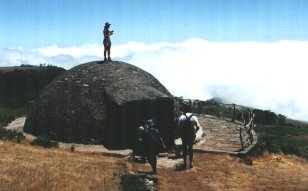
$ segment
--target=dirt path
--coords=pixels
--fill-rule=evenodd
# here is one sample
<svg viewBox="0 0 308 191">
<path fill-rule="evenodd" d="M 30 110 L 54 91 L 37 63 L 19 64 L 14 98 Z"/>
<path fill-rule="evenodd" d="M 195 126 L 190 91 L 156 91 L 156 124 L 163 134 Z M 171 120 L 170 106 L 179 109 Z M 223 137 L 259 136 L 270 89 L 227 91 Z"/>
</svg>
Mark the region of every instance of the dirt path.
<svg viewBox="0 0 308 191">
<path fill-rule="evenodd" d="M 73 145 L 74 145 L 75 151 L 84 152 L 98 153 L 102 153 L 105 155 L 120 157 L 128 157 L 132 152 L 133 151 L 129 149 L 121 150 L 109 150 L 102 145 L 90 145 L 71 143 L 67 143 L 59 142 L 59 147 L 62 148 L 70 150 L 72 146 Z M 36 137 L 30 134 L 24 133 L 23 131 L 23 127 L 26 119 L 25 117 L 20 117 L 9 123 L 7 127 L 5 127 L 6 129 L 15 130 L 19 132 L 23 132 L 23 133 L 27 140 L 30 141 L 34 140 Z M 181 159 L 177 159 L 175 160 L 169 159 L 166 157 L 160 157 L 158 160 L 158 167 L 169 168 L 175 168 L 175 166 L 181 162 Z"/>
<path fill-rule="evenodd" d="M 159 190 L 165 191 L 174 190 L 179 191 L 222 190 L 304 190 L 308 190 L 308 163 L 306 160 L 293 156 L 266 154 L 262 157 L 254 158 L 252 165 L 247 165 L 238 158 L 232 157 L 227 154 L 201 153 L 195 153 L 194 158 L 194 168 L 181 171 L 175 171 L 175 165 L 181 162 L 181 159 L 173 160 L 165 158 L 159 158 L 158 163 L 158 172 L 157 177 L 159 182 L 157 186 Z M 99 146 L 91 146 L 80 145 L 76 150 L 85 151 L 91 151 L 99 153 L 103 153 L 103 149 Z M 132 163 L 128 163 L 134 166 L 134 171 L 141 172 L 150 172 L 152 168 L 147 164 L 142 164 Z M 6 128 L 19 130 L 22 128 L 24 119 L 17 119 Z M 123 160 L 127 162 L 127 159 L 120 159 Z M 98 155 L 101 161 L 101 155 Z M 62 144 L 61 148 L 65 148 Z M 70 146 L 71 144 L 65 145 Z"/>
<path fill-rule="evenodd" d="M 191 169 L 187 169 L 183 171 L 176 171 L 173 169 L 159 168 L 157 176 L 159 180 L 158 189 L 164 191 L 174 190 L 179 191 L 186 191 L 215 190 L 219 191 L 224 190 L 232 190 L 236 191 L 241 190 L 295 190 L 308 190 L 308 163 L 303 159 L 292 156 L 265 154 L 267 155 L 253 159 L 253 165 L 247 165 L 238 158 L 230 156 L 226 154 L 200 153 L 196 153 L 194 163 L 195 167 Z M 150 171 L 150 167 L 143 165 L 138 165 L 138 170 L 142 172 Z"/>
</svg>

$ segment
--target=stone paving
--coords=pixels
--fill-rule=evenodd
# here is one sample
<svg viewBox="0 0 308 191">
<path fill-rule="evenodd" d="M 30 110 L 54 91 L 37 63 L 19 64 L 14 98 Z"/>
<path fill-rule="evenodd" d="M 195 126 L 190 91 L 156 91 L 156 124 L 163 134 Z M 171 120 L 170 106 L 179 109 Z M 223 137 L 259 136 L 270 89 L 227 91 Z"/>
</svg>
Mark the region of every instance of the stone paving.
<svg viewBox="0 0 308 191">
<path fill-rule="evenodd" d="M 238 150 L 241 149 L 240 136 L 239 130 L 236 129 L 237 125 L 233 123 L 223 119 L 220 119 L 214 116 L 208 116 L 204 115 L 199 117 L 198 116 L 200 125 L 204 128 L 205 135 L 204 140 L 197 144 L 194 148 L 197 150 L 201 150 L 219 152 L 225 152 L 230 153 Z"/>
<path fill-rule="evenodd" d="M 229 120 L 231 119 L 227 119 L 219 118 L 214 116 L 206 115 L 196 115 L 198 119 L 200 124 L 203 128 L 202 133 L 197 134 L 197 142 L 194 146 L 194 151 L 213 152 L 220 152 L 232 154 L 236 154 L 241 151 L 241 147 L 239 127 L 240 122 L 234 123 Z M 176 145 L 181 145 L 180 139 L 176 140 Z M 252 147 L 248 147 L 245 151 L 247 152 Z M 244 135 L 243 139 L 246 140 L 247 136 L 248 135 Z"/>
<path fill-rule="evenodd" d="M 197 138 L 198 142 L 194 146 L 194 150 L 198 151 L 219 152 L 223 152 L 231 154 L 240 150 L 241 150 L 240 136 L 237 124 L 233 123 L 228 119 L 216 118 L 218 117 L 207 115 L 197 115 L 200 125 L 204 128 L 197 132 Z M 25 121 L 25 117 L 15 119 L 5 128 L 20 131 L 22 131 L 23 126 Z M 101 146 L 95 145 L 96 146 L 90 145 L 83 146 L 80 144 L 74 144 L 76 150 L 84 151 L 88 150 L 95 151 L 108 151 Z M 60 147 L 65 148 L 71 148 L 72 143 L 66 144 L 68 143 L 60 143 Z M 26 133 L 25 135 L 29 140 L 33 140 L 35 137 Z M 182 140 L 178 139 L 175 141 L 176 145 L 181 145 L 181 141 Z M 114 153 L 111 150 L 110 153 Z M 243 138 L 246 139 L 246 137 Z"/>
<path fill-rule="evenodd" d="M 230 122 L 230 119 L 226 119 L 218 118 L 214 116 L 206 115 L 196 115 L 198 118 L 200 124 L 203 128 L 198 131 L 196 141 L 197 139 L 197 143 L 193 146 L 195 151 L 204 152 L 227 153 L 237 155 L 245 155 L 256 143 L 257 139 L 256 138 L 252 145 L 248 147 L 241 151 L 240 134 L 238 128 L 240 126 L 235 123 Z M 110 155 L 120 157 L 128 156 L 133 152 L 129 149 L 123 150 L 110 150 L 106 149 L 103 145 L 86 145 L 71 143 L 63 143 L 59 142 L 59 148 L 70 149 L 73 144 L 75 148 L 75 151 L 92 152 L 101 152 L 106 155 Z M 178 158 L 174 160 L 166 157 L 159 157 L 157 165 L 168 168 L 173 168 L 182 162 L 182 159 Z M 5 128 L 23 132 L 22 131 L 25 121 L 26 117 L 22 117 L 16 119 Z M 24 133 L 24 134 L 28 140 L 32 141 L 35 137 L 29 134 Z M 179 149 L 181 146 L 181 138 L 174 141 L 176 145 Z M 247 136 L 244 136 L 244 140 L 245 140 Z M 170 155 L 166 153 L 166 156 Z"/>
</svg>

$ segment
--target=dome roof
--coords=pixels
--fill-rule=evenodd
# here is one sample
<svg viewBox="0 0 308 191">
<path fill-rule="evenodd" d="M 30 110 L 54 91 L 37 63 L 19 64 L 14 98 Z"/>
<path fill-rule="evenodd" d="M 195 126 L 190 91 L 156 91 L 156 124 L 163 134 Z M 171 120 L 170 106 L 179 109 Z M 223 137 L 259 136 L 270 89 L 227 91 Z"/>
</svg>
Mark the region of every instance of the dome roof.
<svg viewBox="0 0 308 191">
<path fill-rule="evenodd" d="M 143 105 L 133 112 L 140 112 L 136 120 L 140 120 L 145 114 L 150 115 L 159 112 L 153 110 L 157 100 L 166 100 L 170 108 L 173 107 L 171 94 L 155 77 L 143 70 L 130 64 L 116 61 L 106 62 L 97 61 L 79 65 L 65 72 L 54 80 L 44 89 L 39 98 L 30 107 L 24 129 L 27 132 L 36 135 L 46 135 L 57 140 L 68 142 L 90 143 L 95 142 L 100 143 L 104 142 L 103 137 L 107 135 L 106 129 L 111 128 L 120 128 L 109 121 L 118 116 L 122 115 L 125 119 L 118 118 L 118 120 L 124 120 L 129 116 L 133 109 L 127 109 L 123 112 L 121 108 L 128 104 L 141 102 Z M 149 108 L 147 113 L 141 108 Z M 129 124 L 137 125 L 137 121 Z M 130 108 L 135 108 L 135 106 L 130 106 Z M 144 106 L 149 104 L 152 106 Z"/>
</svg>

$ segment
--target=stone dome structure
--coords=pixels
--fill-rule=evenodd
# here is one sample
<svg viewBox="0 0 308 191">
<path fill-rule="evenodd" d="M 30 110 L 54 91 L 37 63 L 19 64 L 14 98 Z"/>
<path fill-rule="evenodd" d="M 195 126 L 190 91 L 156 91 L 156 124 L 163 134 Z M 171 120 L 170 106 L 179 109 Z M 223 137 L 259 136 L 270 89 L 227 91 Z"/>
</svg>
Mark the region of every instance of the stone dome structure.
<svg viewBox="0 0 308 191">
<path fill-rule="evenodd" d="M 136 148 L 138 139 L 138 128 L 146 118 L 153 117 L 157 120 L 158 128 L 167 145 L 173 144 L 173 100 L 172 96 L 166 88 L 156 79 L 152 75 L 137 67 L 123 62 L 114 61 L 109 62 L 96 61 L 79 65 L 65 72 L 50 83 L 43 91 L 38 99 L 30 106 L 24 128 L 25 132 L 38 136 L 47 136 L 57 141 L 90 144 L 101 144 L 110 149 L 115 149 Z"/>
</svg>

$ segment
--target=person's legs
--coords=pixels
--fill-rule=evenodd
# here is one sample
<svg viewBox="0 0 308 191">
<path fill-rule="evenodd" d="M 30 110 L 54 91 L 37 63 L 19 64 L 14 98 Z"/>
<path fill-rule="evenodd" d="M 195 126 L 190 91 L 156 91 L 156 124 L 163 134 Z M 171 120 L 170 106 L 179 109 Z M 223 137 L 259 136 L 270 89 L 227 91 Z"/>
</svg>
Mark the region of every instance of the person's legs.
<svg viewBox="0 0 308 191">
<path fill-rule="evenodd" d="M 106 39 L 105 38 L 103 42 L 104 46 L 104 58 L 105 62 L 107 59 L 106 55 L 108 47 L 108 43 Z"/>
<path fill-rule="evenodd" d="M 181 139 L 182 141 L 182 149 L 184 168 L 186 168 L 186 164 L 187 152 L 187 137 L 184 135 L 186 134 L 182 135 Z"/>
<path fill-rule="evenodd" d="M 146 150 L 144 144 L 141 144 L 141 145 L 142 159 L 141 159 L 144 164 L 146 161 Z"/>
<path fill-rule="evenodd" d="M 110 48 L 108 51 L 108 60 L 111 60 L 110 55 Z"/>
<path fill-rule="evenodd" d="M 111 46 L 111 42 L 109 42 L 108 51 L 108 60 L 111 60 L 110 54 Z"/>
<path fill-rule="evenodd" d="M 107 51 L 105 47 L 104 52 L 104 60 L 106 61 L 107 60 L 106 55 L 106 53 Z"/>
<path fill-rule="evenodd" d="M 182 145 L 183 149 L 183 160 L 184 166 L 186 169 L 186 165 L 187 151 L 187 145 L 185 144 Z"/>
<path fill-rule="evenodd" d="M 104 43 L 103 41 L 104 45 L 104 58 L 105 62 L 107 60 L 106 53 L 108 56 L 108 60 L 111 61 L 110 52 L 111 47 L 111 43 L 110 39 L 104 39 Z"/>
<path fill-rule="evenodd" d="M 152 170 L 153 168 L 153 173 L 156 174 L 157 170 L 157 159 L 156 155 L 154 156 L 153 157 L 153 163 Z"/>
<path fill-rule="evenodd" d="M 152 154 L 149 154 L 147 157 L 148 161 L 151 166 L 153 172 L 155 175 L 157 171 L 156 167 L 157 163 L 157 160 L 156 155 Z"/>
<path fill-rule="evenodd" d="M 192 150 L 193 146 L 191 143 L 188 147 L 189 157 L 190 162 L 189 167 L 192 168 L 193 166 L 193 148 Z"/>
</svg>

